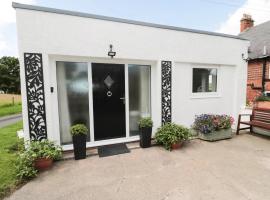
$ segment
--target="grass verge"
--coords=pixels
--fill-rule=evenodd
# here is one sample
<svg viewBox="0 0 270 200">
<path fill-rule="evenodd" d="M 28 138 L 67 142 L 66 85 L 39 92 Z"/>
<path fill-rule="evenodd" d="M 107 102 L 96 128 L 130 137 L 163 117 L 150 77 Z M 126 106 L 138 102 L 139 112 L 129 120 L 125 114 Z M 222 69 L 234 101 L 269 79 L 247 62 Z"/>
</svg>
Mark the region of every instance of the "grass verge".
<svg viewBox="0 0 270 200">
<path fill-rule="evenodd" d="M 0 104 L 0 117 L 6 116 L 14 114 L 17 114 L 22 112 L 22 108 L 21 103 L 15 103 L 14 105 L 12 104 Z"/>
<path fill-rule="evenodd" d="M 0 129 L 0 199 L 1 199 L 16 187 L 19 182 L 16 176 L 15 165 L 15 161 L 17 157 L 18 147 L 21 143 L 22 145 L 22 140 L 18 139 L 16 135 L 17 130 L 23 129 L 22 128 L 22 122 L 17 122 L 17 123 L 1 128 Z"/>
</svg>

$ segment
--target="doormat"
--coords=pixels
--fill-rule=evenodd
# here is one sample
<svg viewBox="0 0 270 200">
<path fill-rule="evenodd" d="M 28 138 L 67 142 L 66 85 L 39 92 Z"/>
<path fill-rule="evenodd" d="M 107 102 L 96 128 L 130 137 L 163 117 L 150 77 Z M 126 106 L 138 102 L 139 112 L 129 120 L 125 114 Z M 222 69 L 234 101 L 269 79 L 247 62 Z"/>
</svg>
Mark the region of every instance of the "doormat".
<svg viewBox="0 0 270 200">
<path fill-rule="evenodd" d="M 99 157 L 104 157 L 116 155 L 120 154 L 129 153 L 130 153 L 130 151 L 126 145 L 127 144 L 122 143 L 121 144 L 117 144 L 102 146 L 98 147 L 98 151 Z"/>
</svg>

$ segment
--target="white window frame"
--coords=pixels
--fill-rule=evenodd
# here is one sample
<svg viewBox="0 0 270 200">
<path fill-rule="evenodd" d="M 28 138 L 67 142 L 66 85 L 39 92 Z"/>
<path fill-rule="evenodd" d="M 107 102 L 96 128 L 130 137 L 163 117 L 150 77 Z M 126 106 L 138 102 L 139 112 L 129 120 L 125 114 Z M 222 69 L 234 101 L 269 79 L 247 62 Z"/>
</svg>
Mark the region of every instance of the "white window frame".
<svg viewBox="0 0 270 200">
<path fill-rule="evenodd" d="M 129 127 L 129 104 L 128 73 L 128 64 L 146 65 L 150 66 L 151 71 L 150 76 L 151 74 L 151 81 L 152 83 L 153 72 L 152 68 L 156 66 L 156 63 L 149 61 L 127 60 L 115 59 L 89 58 L 73 56 L 59 56 L 53 55 L 49 56 L 50 66 L 52 68 L 51 73 L 51 80 L 50 87 L 54 87 L 54 93 L 52 93 L 50 98 L 51 102 L 55 102 L 52 107 L 51 113 L 54 113 L 53 118 L 53 125 L 54 133 L 53 138 L 59 145 L 61 144 L 60 135 L 59 113 L 58 102 L 57 80 L 56 73 L 56 61 L 71 62 L 86 62 L 88 65 L 88 80 L 89 84 L 92 83 L 92 71 L 91 69 L 92 63 L 104 63 L 121 64 L 125 64 L 125 98 L 126 104 L 125 102 L 126 128 L 126 137 L 98 141 L 94 141 L 94 130 L 93 109 L 93 105 L 92 92 L 89 92 L 89 100 L 90 134 L 90 142 L 87 142 L 86 147 L 93 147 L 105 145 L 112 144 L 127 142 L 138 141 L 140 136 L 130 136 Z M 73 150 L 73 144 L 68 144 L 63 146 L 62 144 L 63 150 Z M 153 104 L 152 97 L 150 105 L 151 106 L 150 111 L 152 117 L 153 115 L 153 110 L 152 108 Z M 152 87 L 151 86 L 151 97 L 153 92 Z"/>
<path fill-rule="evenodd" d="M 221 97 L 221 72 L 222 70 L 220 66 L 218 65 L 213 65 L 197 64 L 193 64 L 190 71 L 190 88 L 189 86 L 190 94 L 190 98 L 217 98 Z M 193 92 L 193 70 L 194 68 L 209 69 L 217 69 L 217 88 L 216 92 Z"/>
</svg>

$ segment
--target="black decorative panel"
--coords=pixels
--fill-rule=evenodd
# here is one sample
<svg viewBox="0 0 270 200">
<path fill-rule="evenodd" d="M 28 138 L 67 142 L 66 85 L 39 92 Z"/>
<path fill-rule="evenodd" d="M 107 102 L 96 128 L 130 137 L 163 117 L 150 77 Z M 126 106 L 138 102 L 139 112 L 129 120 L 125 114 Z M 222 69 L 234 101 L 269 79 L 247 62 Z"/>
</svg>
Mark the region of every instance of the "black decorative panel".
<svg viewBox="0 0 270 200">
<path fill-rule="evenodd" d="M 162 124 L 164 124 L 167 122 L 171 122 L 171 74 L 172 62 L 170 61 L 162 61 L 161 65 L 162 71 L 162 110 Z"/>
<path fill-rule="evenodd" d="M 39 140 L 46 139 L 47 137 L 46 122 L 45 103 L 44 86 L 43 73 L 42 58 L 42 54 L 34 53 L 25 53 L 24 56 L 25 71 L 26 87 L 27 98 L 28 116 L 29 124 L 30 140 Z"/>
</svg>

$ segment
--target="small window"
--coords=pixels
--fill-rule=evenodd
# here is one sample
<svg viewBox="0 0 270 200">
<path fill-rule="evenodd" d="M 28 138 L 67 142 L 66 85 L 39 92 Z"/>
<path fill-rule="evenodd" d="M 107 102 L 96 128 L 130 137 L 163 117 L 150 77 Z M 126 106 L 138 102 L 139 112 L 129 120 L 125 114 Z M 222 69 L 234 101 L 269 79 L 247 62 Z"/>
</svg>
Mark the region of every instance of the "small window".
<svg viewBox="0 0 270 200">
<path fill-rule="evenodd" d="M 193 93 L 208 92 L 217 92 L 217 69 L 215 68 L 193 68 Z"/>
</svg>

